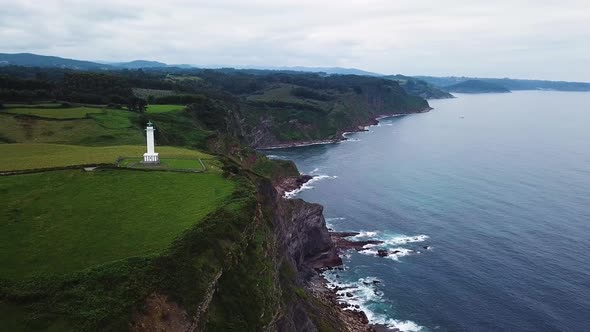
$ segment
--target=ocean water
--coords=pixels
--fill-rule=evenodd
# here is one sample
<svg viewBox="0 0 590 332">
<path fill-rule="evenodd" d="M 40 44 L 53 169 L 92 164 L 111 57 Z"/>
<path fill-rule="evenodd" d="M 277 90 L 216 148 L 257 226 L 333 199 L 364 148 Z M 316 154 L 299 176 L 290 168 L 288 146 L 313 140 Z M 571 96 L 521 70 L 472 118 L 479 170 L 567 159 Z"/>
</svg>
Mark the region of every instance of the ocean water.
<svg viewBox="0 0 590 332">
<path fill-rule="evenodd" d="M 266 151 L 272 158 L 293 159 L 303 173 L 318 175 L 315 180 L 293 196 L 324 205 L 326 220 L 337 231 L 360 231 L 358 239 L 378 239 L 386 241 L 382 246 L 369 248 L 360 252 L 347 252 L 345 259 L 346 270 L 327 273 L 325 277 L 341 287 L 351 287 L 340 292 L 344 300 L 365 310 L 372 322 L 385 324 L 407 331 L 590 331 L 590 93 L 528 91 L 503 94 L 460 95 L 455 99 L 429 101 L 434 110 L 428 113 L 386 118 L 367 132 L 350 134 L 348 141 L 335 144 Z M 377 249 L 388 249 L 390 256 L 381 258 L 375 255 Z"/>
</svg>

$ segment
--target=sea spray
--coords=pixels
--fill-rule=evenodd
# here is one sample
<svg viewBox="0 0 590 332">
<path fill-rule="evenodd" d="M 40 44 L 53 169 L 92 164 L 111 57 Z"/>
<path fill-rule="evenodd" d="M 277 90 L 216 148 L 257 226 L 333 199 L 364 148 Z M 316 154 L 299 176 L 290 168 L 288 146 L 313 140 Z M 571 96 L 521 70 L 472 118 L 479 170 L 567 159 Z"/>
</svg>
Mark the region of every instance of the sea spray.
<svg viewBox="0 0 590 332">
<path fill-rule="evenodd" d="M 345 304 L 345 310 L 362 310 L 366 315 L 370 323 L 402 331 L 425 331 L 426 329 L 412 321 L 395 319 L 396 311 L 393 304 L 384 298 L 384 292 L 379 288 L 386 287 L 382 280 L 370 276 L 358 278 L 346 266 L 354 251 L 349 250 L 343 253 L 345 268 L 341 270 L 332 270 L 326 271 L 322 274 L 328 283 L 328 288 L 335 290 L 339 302 Z M 423 234 L 410 236 L 377 231 L 361 231 L 350 239 L 361 241 L 372 240 L 383 241 L 379 244 L 367 244 L 358 253 L 362 255 L 372 256 L 378 259 L 387 259 L 400 262 L 400 258 L 414 254 L 422 253 L 419 249 L 406 247 L 414 244 L 427 241 L 429 237 Z M 377 257 L 380 249 L 387 251 L 387 256 L 381 258 Z"/>
<path fill-rule="evenodd" d="M 311 184 L 313 184 L 319 181 L 327 179 L 334 179 L 338 178 L 337 176 L 321 175 L 314 175 L 313 178 L 305 183 L 299 188 L 284 193 L 284 197 L 290 199 L 290 198 L 294 198 L 297 194 L 305 190 L 313 189 L 315 187 Z"/>
</svg>

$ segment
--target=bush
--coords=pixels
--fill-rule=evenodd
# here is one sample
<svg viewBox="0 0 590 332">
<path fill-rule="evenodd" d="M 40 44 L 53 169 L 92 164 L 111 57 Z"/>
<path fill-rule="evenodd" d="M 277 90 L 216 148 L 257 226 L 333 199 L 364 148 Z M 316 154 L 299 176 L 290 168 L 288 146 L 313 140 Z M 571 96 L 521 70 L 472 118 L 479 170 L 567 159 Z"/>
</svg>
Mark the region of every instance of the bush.
<svg viewBox="0 0 590 332">
<path fill-rule="evenodd" d="M 67 102 L 62 102 L 61 105 L 62 108 L 70 108 L 71 106 L 71 104 Z"/>
</svg>

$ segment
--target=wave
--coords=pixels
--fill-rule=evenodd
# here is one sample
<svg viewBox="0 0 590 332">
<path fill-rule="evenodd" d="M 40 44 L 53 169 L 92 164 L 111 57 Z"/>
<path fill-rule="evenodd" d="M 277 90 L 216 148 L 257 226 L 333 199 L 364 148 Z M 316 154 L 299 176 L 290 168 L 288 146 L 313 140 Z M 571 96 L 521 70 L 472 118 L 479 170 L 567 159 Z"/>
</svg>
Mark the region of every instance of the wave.
<svg viewBox="0 0 590 332">
<path fill-rule="evenodd" d="M 391 311 L 391 305 L 388 306 L 383 294 L 378 285 L 382 285 L 382 281 L 373 277 L 360 278 L 355 281 L 342 281 L 337 271 L 326 271 L 323 275 L 328 282 L 327 287 L 331 289 L 336 289 L 337 301 L 347 304 L 344 310 L 362 310 L 371 324 L 383 325 L 391 329 L 397 329 L 405 332 L 418 331 L 422 331 L 425 329 L 414 322 L 407 320 L 399 320 L 391 318 L 387 315 L 379 312 L 377 307 L 386 305 Z"/>
<path fill-rule="evenodd" d="M 315 187 L 311 184 L 313 184 L 319 181 L 327 179 L 335 179 L 339 177 L 337 176 L 321 175 L 314 175 L 313 178 L 304 184 L 299 188 L 284 193 L 284 197 L 289 199 L 294 197 L 301 192 L 305 190 L 313 189 Z"/>
<path fill-rule="evenodd" d="M 343 217 L 331 217 L 329 218 L 325 218 L 326 221 L 333 221 L 344 220 L 347 218 Z"/>
<path fill-rule="evenodd" d="M 353 237 L 354 238 L 374 238 L 377 236 L 378 232 L 376 231 L 360 231 L 358 234 Z"/>
<path fill-rule="evenodd" d="M 396 247 L 398 248 L 387 249 L 388 255 L 383 258 L 391 259 L 397 261 L 402 257 L 414 254 L 421 253 L 418 251 L 401 247 Z M 358 252 L 365 255 L 374 256 L 378 256 L 378 250 L 372 249 L 380 245 L 367 245 L 371 246 Z"/>
<path fill-rule="evenodd" d="M 319 168 L 315 168 L 309 173 L 312 175 L 317 173 L 321 170 Z"/>
<path fill-rule="evenodd" d="M 345 281 L 347 274 L 345 266 L 344 271 L 331 270 L 323 273 L 324 278 L 328 281 L 328 288 L 336 289 L 337 301 L 347 304 L 344 310 L 363 310 L 371 324 L 381 325 L 391 329 L 407 332 L 416 331 L 424 331 L 425 328 L 409 320 L 400 320 L 390 317 L 394 311 L 392 305 L 388 303 L 379 287 L 383 285 L 382 281 L 373 277 L 367 277 L 352 281 Z M 377 257 L 380 250 L 386 250 L 388 255 L 382 258 L 398 261 L 403 257 L 421 253 L 420 248 L 408 248 L 404 245 L 423 242 L 430 238 L 423 234 L 410 236 L 377 231 L 361 231 L 352 239 L 363 240 L 373 240 L 384 241 L 379 244 L 367 244 L 357 253 Z M 352 251 L 347 251 L 343 258 L 350 259 Z M 426 250 L 430 246 L 424 246 Z"/>
<path fill-rule="evenodd" d="M 385 233 L 377 231 L 361 231 L 352 238 L 360 238 L 372 240 L 377 240 L 382 241 L 386 244 L 391 245 L 397 245 L 411 243 L 423 242 L 429 239 L 429 236 L 422 234 L 411 236 L 396 234 Z"/>
<path fill-rule="evenodd" d="M 342 141 L 342 143 L 347 142 L 358 142 L 362 140 L 358 138 L 347 138 L 346 140 Z"/>
<path fill-rule="evenodd" d="M 341 217 L 333 217 L 331 218 L 325 218 L 326 226 L 329 230 L 333 230 L 335 228 L 332 222 L 337 221 L 345 220 L 347 218 Z"/>
</svg>

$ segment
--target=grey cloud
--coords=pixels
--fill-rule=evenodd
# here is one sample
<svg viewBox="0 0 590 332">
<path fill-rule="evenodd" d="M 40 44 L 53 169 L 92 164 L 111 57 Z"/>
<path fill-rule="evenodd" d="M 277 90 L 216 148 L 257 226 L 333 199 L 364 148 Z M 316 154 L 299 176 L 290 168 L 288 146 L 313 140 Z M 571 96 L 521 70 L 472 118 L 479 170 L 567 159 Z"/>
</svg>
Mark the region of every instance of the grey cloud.
<svg viewBox="0 0 590 332">
<path fill-rule="evenodd" d="M 590 42 L 590 11 L 586 0 L 507 0 L 489 1 L 455 0 L 446 1 L 432 0 L 371 0 L 359 1 L 259 0 L 247 1 L 229 0 L 207 1 L 169 0 L 122 1 L 116 0 L 91 1 L 75 0 L 16 1 L 0 0 L 0 52 L 30 52 L 93 60 L 121 61 L 141 58 L 177 63 L 271 66 L 295 65 L 318 66 L 349 66 L 385 73 L 427 74 L 442 75 L 505 76 L 590 81 Z"/>
</svg>

